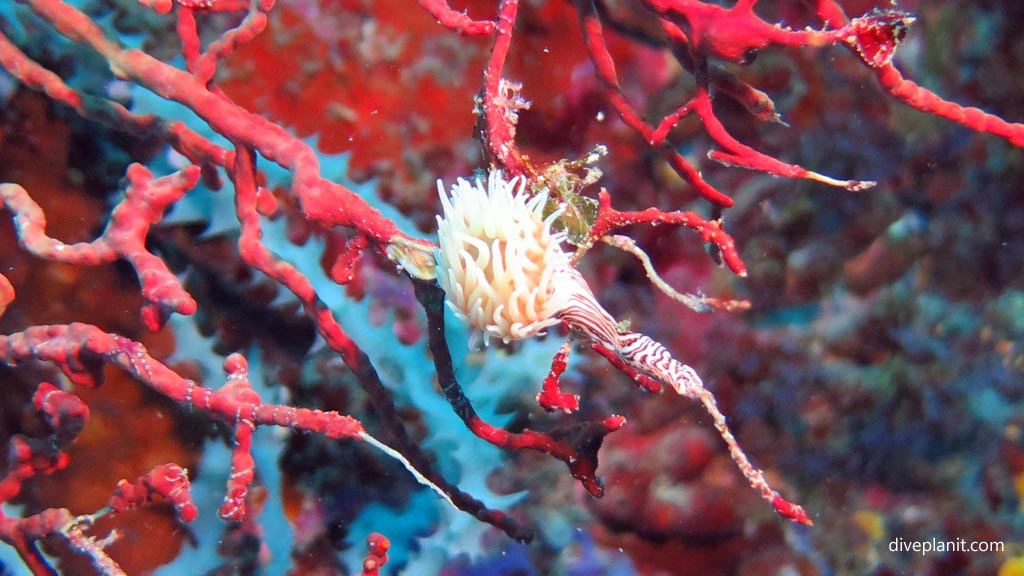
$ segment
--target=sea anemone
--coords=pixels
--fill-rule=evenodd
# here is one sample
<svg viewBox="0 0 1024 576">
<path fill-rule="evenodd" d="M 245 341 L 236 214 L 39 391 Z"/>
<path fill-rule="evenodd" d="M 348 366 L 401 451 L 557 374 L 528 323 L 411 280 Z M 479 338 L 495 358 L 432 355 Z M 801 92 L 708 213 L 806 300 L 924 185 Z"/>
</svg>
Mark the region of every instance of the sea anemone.
<svg viewBox="0 0 1024 576">
<path fill-rule="evenodd" d="M 485 185 L 479 178 L 473 183 L 460 178 L 447 195 L 442 182 L 437 181 L 444 214 L 437 217 L 439 242 L 438 281 L 446 293 L 448 305 L 457 316 L 472 327 L 478 341 L 482 335 L 485 344 L 492 337 L 508 342 L 541 334 L 547 328 L 559 322 L 558 313 L 565 308 L 569 294 L 563 289 L 555 289 L 565 269 L 573 270 L 561 245 L 565 234 L 551 232 L 551 224 L 560 212 L 554 212 L 544 217 L 543 210 L 548 198 L 546 192 L 529 197 L 525 190 L 525 180 L 519 177 L 506 181 L 500 171 L 491 171 Z"/>
</svg>

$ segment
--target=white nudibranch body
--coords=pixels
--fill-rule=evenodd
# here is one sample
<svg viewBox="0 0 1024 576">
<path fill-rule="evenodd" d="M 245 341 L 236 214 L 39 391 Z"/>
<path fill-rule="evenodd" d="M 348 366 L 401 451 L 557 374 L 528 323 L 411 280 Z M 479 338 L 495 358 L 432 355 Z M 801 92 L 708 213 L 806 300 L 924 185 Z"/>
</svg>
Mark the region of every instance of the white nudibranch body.
<svg viewBox="0 0 1024 576">
<path fill-rule="evenodd" d="M 507 342 L 528 338 L 559 322 L 558 314 L 565 308 L 569 295 L 563 288 L 556 290 L 561 270 L 571 269 L 570 256 L 560 247 L 565 234 L 551 232 L 551 225 L 560 212 L 542 216 L 548 198 L 546 192 L 528 197 L 523 179 L 517 177 L 506 181 L 500 171 L 491 171 L 485 183 L 478 179 L 473 183 L 460 178 L 447 194 L 440 179 L 438 186 L 444 214 L 437 216 L 439 249 L 437 275 L 439 284 L 446 293 L 449 307 L 487 343 L 491 337 Z"/>
<path fill-rule="evenodd" d="M 441 181 L 437 182 L 444 213 L 437 217 L 440 254 L 437 259 L 437 279 L 446 294 L 449 307 L 487 342 L 492 336 L 506 342 L 528 338 L 561 321 L 619 359 L 634 378 L 649 377 L 668 385 L 680 394 L 700 401 L 712 417 L 733 458 L 750 484 L 784 516 L 807 524 L 813 523 L 802 508 L 783 499 L 767 482 L 762 471 L 752 464 L 738 444 L 714 398 L 693 369 L 675 359 L 663 345 L 645 335 L 620 328 L 599 303 L 561 245 L 565 234 L 551 232 L 551 225 L 560 212 L 542 216 L 548 194 L 542 193 L 527 197 L 524 180 L 517 178 L 506 181 L 498 170 L 490 172 L 485 186 L 478 178 L 474 184 L 460 178 L 447 195 Z"/>
<path fill-rule="evenodd" d="M 586 282 L 570 262 L 570 256 L 560 248 L 565 235 L 550 231 L 558 212 L 542 217 L 547 195 L 543 193 L 527 198 L 524 181 L 516 177 L 506 182 L 499 171 L 490 172 L 486 186 L 478 179 L 474 185 L 460 178 L 447 195 L 440 180 L 438 186 L 444 214 L 437 217 L 440 255 L 437 259 L 437 280 L 446 293 L 449 307 L 487 341 L 491 336 L 507 342 L 530 337 L 561 321 L 619 359 L 637 378 L 646 377 L 665 383 L 681 395 L 699 400 L 712 417 L 731 455 L 748 482 L 783 516 L 807 524 L 813 523 L 801 507 L 787 501 L 769 486 L 762 471 L 752 464 L 738 444 L 714 398 L 693 369 L 675 359 L 663 345 L 645 335 L 619 328 L 613 318 L 597 301 Z"/>
</svg>

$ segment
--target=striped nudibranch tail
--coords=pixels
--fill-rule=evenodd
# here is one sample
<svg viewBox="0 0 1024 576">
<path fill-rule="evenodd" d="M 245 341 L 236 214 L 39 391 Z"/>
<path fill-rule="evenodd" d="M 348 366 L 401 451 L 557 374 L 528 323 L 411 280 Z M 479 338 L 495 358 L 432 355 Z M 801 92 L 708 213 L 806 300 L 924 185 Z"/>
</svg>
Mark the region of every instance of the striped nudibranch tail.
<svg viewBox="0 0 1024 576">
<path fill-rule="evenodd" d="M 579 284 L 567 300 L 568 305 L 560 315 L 571 327 L 613 352 L 627 364 L 638 372 L 654 378 L 673 388 L 680 395 L 700 401 L 703 406 L 713 419 L 715 426 L 728 448 L 730 455 L 750 485 L 782 515 L 790 519 L 806 524 L 813 523 L 802 508 L 785 500 L 768 484 L 763 472 L 752 464 L 728 426 L 726 418 L 719 408 L 713 394 L 704 385 L 700 377 L 693 368 L 675 359 L 662 344 L 641 333 L 619 330 L 614 320 L 596 300 L 583 278 L 575 269 L 571 269 L 572 279 Z M 570 272 L 564 272 L 565 276 L 570 276 Z"/>
</svg>

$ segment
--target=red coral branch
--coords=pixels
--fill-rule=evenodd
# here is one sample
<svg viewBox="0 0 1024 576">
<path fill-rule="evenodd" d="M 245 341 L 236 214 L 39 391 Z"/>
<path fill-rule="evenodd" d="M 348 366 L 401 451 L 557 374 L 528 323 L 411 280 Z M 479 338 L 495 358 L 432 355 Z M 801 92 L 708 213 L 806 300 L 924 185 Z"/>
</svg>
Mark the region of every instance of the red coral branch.
<svg viewBox="0 0 1024 576">
<path fill-rule="evenodd" d="M 229 383 L 216 392 L 179 375 L 149 355 L 141 344 L 86 324 L 31 327 L 24 331 L 0 337 L 0 361 L 11 366 L 31 359 L 55 363 L 74 381 L 82 385 L 97 386 L 101 383 L 103 364 L 117 366 L 151 388 L 180 403 L 198 408 L 213 418 L 226 422 L 234 428 L 236 441 L 225 503 L 220 513 L 231 521 L 245 518 L 244 497 L 255 472 L 250 443 L 252 430 L 261 425 L 280 426 L 333 438 L 367 438 L 359 421 L 338 413 L 262 403 L 249 384 L 245 371 L 245 359 L 240 355 L 231 355 L 225 362 Z M 49 473 L 64 467 L 69 459 L 63 449 L 84 425 L 89 410 L 75 397 L 44 382 L 36 394 L 34 402 L 55 429 L 55 442 L 37 442 L 15 436 L 11 444 L 12 464 L 0 484 L 0 503 L 16 496 L 25 480 L 40 472 Z M 185 522 L 195 517 L 196 511 L 188 493 L 188 481 L 183 470 L 173 464 L 157 468 L 131 485 L 123 480 L 109 503 L 113 510 L 121 511 L 151 500 L 153 495 L 160 495 L 174 505 L 180 518 Z M 14 520 L 0 517 L 0 538 L 17 548 L 27 564 L 45 566 L 45 561 L 36 561 L 35 541 L 49 534 L 71 535 L 78 539 L 79 522 L 65 510 Z M 100 550 L 89 548 L 83 551 L 99 562 Z"/>
<path fill-rule="evenodd" d="M 344 226 L 353 228 L 378 242 L 386 244 L 398 238 L 413 242 L 391 220 L 386 218 L 348 188 L 321 177 L 316 153 L 307 145 L 283 128 L 213 92 L 192 75 L 165 64 L 138 50 L 125 48 L 108 39 L 101 29 L 84 14 L 60 0 L 28 0 L 29 7 L 71 40 L 89 46 L 105 58 L 118 76 L 137 82 L 166 99 L 181 103 L 192 110 L 220 134 L 231 136 L 293 173 L 292 192 L 299 201 L 306 218 L 325 227 Z"/>
<path fill-rule="evenodd" d="M 605 42 L 603 28 L 593 0 L 576 0 L 584 42 L 595 68 L 595 74 L 604 87 L 609 100 L 618 113 L 623 122 L 636 131 L 661 154 L 671 167 L 704 198 L 716 205 L 727 207 L 733 204 L 732 199 L 705 181 L 696 168 L 685 159 L 679 152 L 660 137 L 655 138 L 655 129 L 650 126 L 627 98 L 620 85 L 614 61 Z M 676 113 L 685 117 L 682 108 Z"/>
<path fill-rule="evenodd" d="M 873 181 L 834 178 L 776 159 L 738 141 L 725 129 L 712 108 L 711 87 L 721 88 L 761 120 L 778 120 L 770 98 L 726 73 L 709 71 L 709 60 L 745 64 L 759 51 L 772 47 L 819 47 L 841 44 L 850 48 L 874 71 L 884 89 L 910 107 L 959 123 L 971 129 L 1004 137 L 1016 146 L 1024 146 L 1024 124 L 1010 123 L 976 108 L 966 107 L 948 101 L 904 78 L 892 64 L 892 57 L 913 17 L 899 10 L 881 10 L 850 21 L 833 0 L 819 0 L 815 6 L 819 15 L 831 29 L 816 30 L 812 29 L 794 30 L 764 21 L 752 10 L 757 1 L 739 1 L 730 8 L 698 0 L 643 0 L 642 4 L 660 16 L 660 23 L 672 46 L 672 51 L 682 67 L 695 75 L 697 94 L 651 127 L 625 95 L 619 83 L 614 61 L 606 45 L 600 16 L 592 0 L 577 0 L 576 6 L 586 47 L 609 100 L 623 121 L 641 135 L 647 143 L 659 151 L 674 170 L 700 194 L 714 204 L 724 207 L 732 206 L 731 199 L 706 182 L 696 169 L 666 141 L 672 128 L 685 117 L 695 112 L 711 137 L 723 150 L 709 152 L 709 157 L 725 165 L 742 167 L 790 178 L 803 178 L 856 191 L 875 186 Z"/>
<path fill-rule="evenodd" d="M 379 576 L 380 570 L 388 561 L 387 551 L 390 547 L 390 541 L 384 536 L 378 533 L 372 533 L 367 539 L 367 554 L 363 562 L 363 571 L 357 576 Z"/>
<path fill-rule="evenodd" d="M 281 426 L 323 435 L 334 439 L 358 437 L 365 432 L 359 422 L 352 418 L 337 413 L 261 403 L 250 395 L 237 393 L 233 388 L 216 391 L 199 385 L 181 376 L 151 356 L 141 344 L 118 335 L 105 332 L 93 325 L 74 323 L 67 325 L 35 326 L 22 331 L 0 337 L 0 361 L 11 366 L 30 359 L 55 363 L 75 384 L 95 387 L 102 383 L 102 367 L 107 364 L 119 367 L 144 384 L 176 402 L 197 407 L 212 417 L 233 424 L 244 418 L 257 425 Z"/>
<path fill-rule="evenodd" d="M 890 63 L 875 69 L 876 76 L 884 89 L 892 95 L 912 108 L 947 119 L 975 131 L 996 135 L 1006 139 L 1014 146 L 1024 147 L 1024 124 L 1007 122 L 1001 118 L 975 107 L 968 107 L 943 99 L 932 92 L 903 77 L 901 73 Z"/>
<path fill-rule="evenodd" d="M 453 10 L 445 0 L 420 0 L 420 5 L 438 21 L 438 23 L 463 35 L 471 36 L 491 34 L 495 28 L 494 22 L 487 20 L 474 20 L 465 13 Z"/>
<path fill-rule="evenodd" d="M 14 214 L 20 242 L 25 249 L 42 258 L 72 264 L 95 265 L 123 258 L 129 261 L 136 270 L 146 303 L 142 310 L 143 322 L 152 330 L 158 330 L 172 312 L 189 315 L 196 311 L 196 302 L 184 289 L 160 257 L 153 254 L 145 247 L 145 240 L 150 228 L 162 219 L 166 208 L 179 199 L 197 183 L 200 168 L 191 166 L 177 173 L 154 180 L 150 171 L 140 164 L 134 164 L 127 169 L 129 183 L 124 199 L 112 212 L 108 226 L 102 235 L 92 242 L 69 245 L 45 235 L 46 219 L 42 210 L 21 186 L 14 184 L 0 184 L 0 199 Z"/>
<path fill-rule="evenodd" d="M 501 0 L 498 10 L 495 41 L 484 75 L 484 82 L 482 100 L 479 105 L 485 125 L 483 141 L 490 156 L 490 162 L 503 168 L 511 176 L 527 175 L 531 173 L 515 142 L 515 131 L 518 93 L 510 97 L 502 75 L 511 44 L 513 27 L 518 10 L 518 0 Z"/>
<path fill-rule="evenodd" d="M 191 522 L 199 513 L 191 498 L 191 487 L 186 470 L 174 463 L 159 465 L 132 483 L 125 480 L 120 481 L 108 504 L 114 511 L 121 512 L 154 502 L 157 496 L 172 504 L 179 519 L 184 522 Z"/>
<path fill-rule="evenodd" d="M 549 374 L 544 378 L 542 390 L 537 397 L 538 405 L 550 412 L 558 410 L 569 413 L 579 410 L 579 396 L 562 392 L 559 383 L 559 379 L 566 369 L 568 357 L 571 350 L 571 342 L 565 342 L 553 358 Z"/>
<path fill-rule="evenodd" d="M 229 56 L 241 45 L 251 40 L 266 28 L 269 13 L 274 7 L 276 0 L 260 0 L 249 2 L 183 2 L 179 1 L 176 12 L 178 35 L 182 42 L 182 52 L 185 58 L 187 67 L 200 82 L 209 85 L 212 81 L 219 61 Z M 201 49 L 194 12 L 228 12 L 248 9 L 243 21 L 236 27 L 226 32 L 218 39 L 210 44 L 204 53 Z"/>
<path fill-rule="evenodd" d="M 691 229 L 699 233 L 705 242 L 714 245 L 732 271 L 741 277 L 746 275 L 746 268 L 736 248 L 734 240 L 723 228 L 720 221 L 707 221 L 694 212 L 665 212 L 655 208 L 651 208 L 634 212 L 622 212 L 611 207 L 611 195 L 602 189 L 598 196 L 599 205 L 597 217 L 590 229 L 589 236 L 591 243 L 620 228 L 635 224 L 663 224 L 680 225 Z"/>
<path fill-rule="evenodd" d="M 50 438 L 44 440 L 15 436 L 9 441 L 8 466 L 0 482 L 0 504 L 10 501 L 20 493 L 25 482 L 40 473 L 50 474 L 64 468 L 70 461 L 65 449 L 73 443 L 88 421 L 90 409 L 80 398 L 49 383 L 43 382 L 33 396 L 33 405 L 44 417 L 53 432 Z M 38 575 L 55 574 L 37 546 L 37 542 L 49 536 L 63 537 L 75 549 L 88 556 L 101 573 L 111 575 L 124 574 L 103 548 L 116 537 L 116 533 L 101 541 L 85 535 L 85 531 L 97 516 L 75 516 L 65 508 L 53 508 L 22 518 L 9 518 L 0 509 L 0 539 L 15 548 L 31 572 Z M 153 501 L 153 495 L 159 495 L 171 503 L 182 521 L 192 521 L 197 512 L 189 493 L 189 483 L 185 471 L 174 463 L 155 468 L 132 484 L 122 479 L 109 503 L 111 511 L 121 512 Z"/>
</svg>

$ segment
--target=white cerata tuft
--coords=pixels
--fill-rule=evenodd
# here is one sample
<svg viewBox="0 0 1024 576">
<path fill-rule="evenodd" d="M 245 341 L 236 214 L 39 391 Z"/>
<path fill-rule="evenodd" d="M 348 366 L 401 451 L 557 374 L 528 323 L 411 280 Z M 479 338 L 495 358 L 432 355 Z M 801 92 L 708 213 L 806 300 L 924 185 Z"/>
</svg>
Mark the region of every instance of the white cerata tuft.
<svg viewBox="0 0 1024 576">
<path fill-rule="evenodd" d="M 548 197 L 543 193 L 528 197 L 524 190 L 526 181 L 519 177 L 506 181 L 500 171 L 491 171 L 485 185 L 479 178 L 473 183 L 460 178 L 447 194 L 440 179 L 437 184 L 444 213 L 437 217 L 440 254 L 438 260 L 438 282 L 446 293 L 448 304 L 457 316 L 472 327 L 478 339 L 481 335 L 486 344 L 492 337 L 507 342 L 528 338 L 561 321 L 557 316 L 566 306 L 568 293 L 555 289 L 565 269 L 571 269 L 569 255 L 560 247 L 565 234 L 551 232 L 551 224 L 560 212 L 543 217 L 543 209 Z"/>
</svg>

